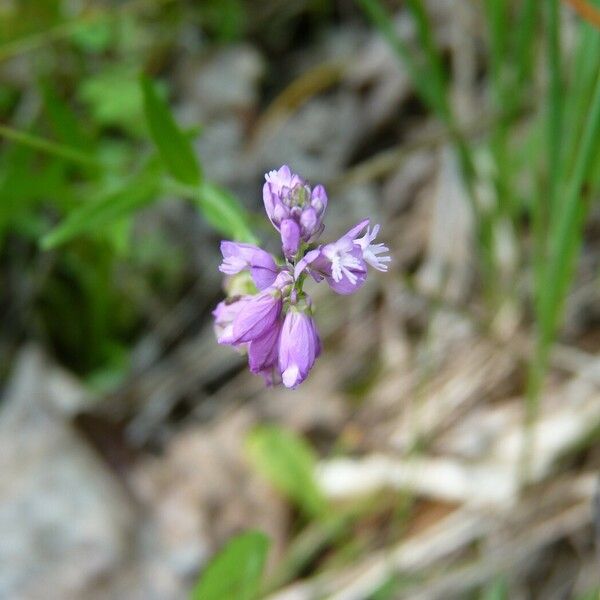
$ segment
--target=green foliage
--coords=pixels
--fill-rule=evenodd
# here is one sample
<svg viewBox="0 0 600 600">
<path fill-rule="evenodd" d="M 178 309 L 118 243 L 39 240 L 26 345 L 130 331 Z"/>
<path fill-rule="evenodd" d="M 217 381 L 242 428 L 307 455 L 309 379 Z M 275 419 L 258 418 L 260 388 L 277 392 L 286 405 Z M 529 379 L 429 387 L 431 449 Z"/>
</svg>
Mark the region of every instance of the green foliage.
<svg viewBox="0 0 600 600">
<path fill-rule="evenodd" d="M 94 121 L 99 125 L 105 127 L 117 127 L 136 135 L 141 135 L 143 131 L 141 124 L 143 120 L 143 99 L 138 80 L 138 71 L 135 65 L 118 64 L 108 67 L 96 74 L 83 79 L 80 84 L 78 92 L 79 98 L 87 107 Z"/>
<path fill-rule="evenodd" d="M 497 577 L 496 579 L 486 586 L 482 592 L 481 596 L 481 600 L 507 600 L 509 596 L 508 586 L 506 580 L 502 577 Z"/>
<path fill-rule="evenodd" d="M 589 197 L 597 191 L 600 169 L 598 162 L 600 126 L 600 38 L 590 25 L 582 21 L 578 24 L 579 38 L 574 65 L 570 72 L 577 75 L 567 87 L 560 35 L 559 0 L 542 3 L 526 0 L 514 15 L 503 0 L 486 0 L 483 4 L 489 43 L 489 77 L 493 114 L 488 141 L 494 163 L 495 203 L 482 212 L 474 186 L 479 175 L 474 168 L 474 145 L 457 132 L 442 62 L 433 40 L 432 30 L 422 0 L 408 0 L 407 5 L 415 23 L 419 44 L 416 50 L 409 47 L 396 32 L 391 19 L 379 0 L 356 0 L 402 61 L 422 99 L 449 128 L 470 193 L 484 278 L 494 304 L 499 296 L 511 296 L 515 281 L 499 282 L 495 241 L 496 231 L 508 223 L 516 233 L 525 237 L 522 218 L 524 208 L 533 218 L 535 284 L 533 292 L 537 326 L 537 342 L 529 377 L 529 413 L 531 421 L 535 412 L 535 402 L 547 365 L 549 350 L 559 328 L 562 310 L 574 273 L 575 260 L 581 244 Z M 541 118 L 546 119 L 547 139 L 545 144 L 536 144 L 534 153 L 519 164 L 512 149 L 521 143 L 513 126 L 515 118 L 527 105 L 538 23 L 544 23 L 544 42 L 548 70 L 547 103 L 542 113 L 532 120 L 534 129 Z M 524 175 L 535 181 L 535 189 L 530 189 L 524 205 L 517 202 L 524 196 L 520 187 Z"/>
<path fill-rule="evenodd" d="M 431 108 L 435 112 L 439 114 L 444 112 L 442 105 L 445 101 L 439 94 L 443 92 L 439 87 L 439 80 L 428 76 L 423 76 L 420 71 L 423 66 L 411 53 L 404 41 L 398 36 L 394 28 L 392 20 L 389 15 L 378 0 L 356 0 L 374 25 L 378 29 L 405 66 L 420 96 Z"/>
<path fill-rule="evenodd" d="M 192 600 L 255 600 L 258 596 L 261 579 L 266 560 L 269 543 L 267 538 L 264 534 L 254 531 L 249 531 L 238 536 L 229 542 L 212 560 L 205 569 L 191 596 Z"/>
<path fill-rule="evenodd" d="M 493 235 L 491 219 L 481 208 L 475 192 L 476 174 L 474 155 L 476 149 L 469 144 L 459 128 L 453 111 L 448 80 L 439 50 L 435 44 L 430 21 L 422 0 L 409 0 L 407 4 L 416 26 L 421 54 L 415 54 L 398 34 L 388 13 L 379 0 L 355 0 L 390 46 L 406 69 L 420 98 L 445 125 L 457 156 L 468 193 L 468 199 L 473 213 L 477 239 L 479 246 L 479 260 L 486 284 L 492 290 L 494 279 Z"/>
<path fill-rule="evenodd" d="M 48 81 L 42 81 L 39 86 L 44 103 L 44 107 L 51 127 L 54 133 L 60 142 L 75 149 L 88 152 L 93 148 L 91 136 L 85 131 L 77 116 L 68 104 L 61 98 L 53 85 Z"/>
<path fill-rule="evenodd" d="M 200 8 L 203 25 L 213 34 L 219 42 L 229 42 L 239 39 L 243 34 L 247 24 L 247 12 L 243 0 L 205 0 Z"/>
<path fill-rule="evenodd" d="M 143 92 L 145 116 L 153 140 L 159 152 L 161 158 L 167 170 L 176 180 L 185 185 L 195 186 L 200 184 L 202 177 L 201 170 L 190 142 L 179 128 L 172 115 L 168 106 L 155 89 L 154 84 L 146 77 L 142 77 L 141 84 Z"/>
<path fill-rule="evenodd" d="M 119 220 L 130 215 L 137 209 L 155 199 L 159 187 L 158 172 L 152 164 L 139 174 L 124 182 L 115 190 L 101 193 L 96 197 L 91 199 L 73 211 L 62 222 L 43 237 L 41 243 L 43 249 L 48 250 L 86 233 L 102 232 Z"/>
<path fill-rule="evenodd" d="M 232 194 L 219 186 L 205 181 L 200 187 L 195 199 L 207 221 L 217 230 L 226 236 L 239 241 L 250 243 L 256 243 L 256 239 L 249 227 L 246 212 Z"/>
<path fill-rule="evenodd" d="M 23 257 L 10 258 L 15 264 L 22 259 L 23 278 L 34 291 L 19 310 L 21 323 L 14 328 L 33 330 L 72 368 L 81 373 L 97 389 L 107 389 L 126 372 L 130 345 L 146 315 L 148 293 L 164 300 L 185 286 L 185 265 L 164 231 L 154 231 L 133 243 L 133 220 L 140 210 L 167 195 L 191 203 L 223 237 L 255 242 L 244 207 L 230 193 L 202 177 L 201 164 L 192 147 L 191 136 L 179 129 L 165 100 L 167 87 L 139 77 L 161 38 L 170 43 L 185 12 L 179 7 L 144 7 L 132 2 L 118 12 L 108 7 L 95 7 L 65 21 L 61 1 L 45 0 L 39 3 L 18 3 L 9 7 L 0 37 L 0 59 L 18 55 L 33 56 L 41 109 L 21 111 L 32 118 L 12 117 L 21 100 L 21 87 L 8 85 L 0 88 L 0 136 L 6 142 L 0 146 L 0 252 L 16 246 Z"/>
<path fill-rule="evenodd" d="M 327 502 L 315 479 L 316 457 L 309 445 L 291 432 L 275 426 L 264 426 L 253 431 L 247 441 L 247 450 L 249 458 L 257 470 L 263 474 L 275 487 L 285 494 L 301 508 L 307 516 L 316 517 L 324 516 L 328 508 Z"/>
<path fill-rule="evenodd" d="M 89 53 L 94 54 L 100 53 L 107 50 L 114 39 L 114 32 L 112 20 L 106 15 L 102 15 L 97 18 L 81 22 L 71 33 L 71 39 L 74 44 L 82 50 Z"/>
<path fill-rule="evenodd" d="M 528 423 L 532 423 L 536 418 L 538 398 L 547 368 L 551 346 L 557 334 L 567 294 L 574 276 L 576 261 L 582 242 L 590 195 L 598 190 L 597 172 L 599 167 L 598 156 L 600 149 L 600 68 L 577 71 L 577 79 L 572 84 L 565 98 L 563 91 L 563 68 L 560 58 L 559 37 L 558 0 L 553 0 L 547 4 L 548 20 L 548 63 L 550 79 L 548 94 L 548 157 L 547 161 L 550 198 L 548 204 L 543 194 L 539 194 L 534 214 L 537 239 L 535 261 L 536 270 L 535 277 L 534 303 L 537 325 L 535 353 L 529 369 L 528 386 Z M 579 46 L 575 61 L 583 67 L 580 61 L 599 64 L 600 56 L 597 45 L 590 57 L 587 53 L 597 44 L 597 31 L 592 38 L 588 34 L 588 24 L 581 24 Z M 563 118 L 565 106 L 569 109 L 569 116 L 575 117 L 571 111 L 576 105 L 580 111 L 572 123 L 566 124 Z"/>
</svg>

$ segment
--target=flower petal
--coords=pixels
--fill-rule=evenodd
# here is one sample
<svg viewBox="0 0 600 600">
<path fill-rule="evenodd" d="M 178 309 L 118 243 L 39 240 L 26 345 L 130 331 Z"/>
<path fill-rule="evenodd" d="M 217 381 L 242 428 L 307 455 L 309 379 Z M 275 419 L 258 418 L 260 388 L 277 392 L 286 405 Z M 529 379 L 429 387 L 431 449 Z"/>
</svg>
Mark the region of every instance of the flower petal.
<svg viewBox="0 0 600 600">
<path fill-rule="evenodd" d="M 291 219 L 286 219 L 281 222 L 281 228 L 280 228 L 282 243 L 282 247 L 285 257 L 293 257 L 298 251 L 300 243 L 300 229 L 297 223 Z"/>
<path fill-rule="evenodd" d="M 233 329 L 232 336 L 234 344 L 249 342 L 260 337 L 272 327 L 279 317 L 282 307 L 282 302 L 281 295 L 275 295 L 270 287 L 269 289 L 255 296 L 249 297 L 242 308 L 233 321 Z"/>
<path fill-rule="evenodd" d="M 253 280 L 259 290 L 263 290 L 271 285 L 274 281 L 280 269 L 273 258 L 269 253 L 254 245 L 229 241 L 221 241 L 221 251 L 224 259 L 218 270 L 231 276 L 245 269 L 250 269 Z"/>
<path fill-rule="evenodd" d="M 311 316 L 304 312 L 291 308 L 286 315 L 282 328 L 279 346 L 279 367 L 282 377 L 283 384 L 287 387 L 295 387 L 307 377 L 320 351 L 320 342 L 315 324 Z"/>
<path fill-rule="evenodd" d="M 306 253 L 302 259 L 298 262 L 294 270 L 294 279 L 298 279 L 302 272 L 312 263 L 319 258 L 320 254 L 320 249 L 315 249 Z"/>
<path fill-rule="evenodd" d="M 367 218 L 363 220 L 356 225 L 347 232 L 343 237 L 349 238 L 353 240 L 369 225 L 370 219 Z"/>
<path fill-rule="evenodd" d="M 254 340 L 249 344 L 248 353 L 250 372 L 257 373 L 272 367 L 277 363 L 278 357 L 278 351 L 281 328 L 281 322 L 277 320 L 272 327 L 264 333 L 261 337 Z"/>
</svg>

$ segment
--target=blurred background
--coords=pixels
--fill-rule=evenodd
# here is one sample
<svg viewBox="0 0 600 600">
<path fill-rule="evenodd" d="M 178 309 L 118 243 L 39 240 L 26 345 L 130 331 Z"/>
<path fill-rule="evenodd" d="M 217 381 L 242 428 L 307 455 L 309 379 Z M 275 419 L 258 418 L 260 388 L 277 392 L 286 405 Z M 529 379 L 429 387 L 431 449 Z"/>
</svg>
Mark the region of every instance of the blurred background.
<svg viewBox="0 0 600 600">
<path fill-rule="evenodd" d="M 600 355 L 600 2 L 593 0 L 287 0 L 0 0 L 0 599 L 176 599 L 379 600 L 399 598 L 596 599 L 600 588 Z M 331 241 L 365 216 L 382 225 L 381 237 L 393 254 L 390 273 L 373 273 L 360 293 L 345 298 L 315 287 L 316 316 L 325 347 L 308 380 L 296 390 L 270 389 L 247 371 L 244 357 L 215 342 L 211 312 L 223 296 L 219 240 L 256 241 L 277 252 L 277 236 L 262 211 L 263 174 L 286 163 L 313 184 L 323 183 L 330 194 L 325 237 Z"/>
</svg>

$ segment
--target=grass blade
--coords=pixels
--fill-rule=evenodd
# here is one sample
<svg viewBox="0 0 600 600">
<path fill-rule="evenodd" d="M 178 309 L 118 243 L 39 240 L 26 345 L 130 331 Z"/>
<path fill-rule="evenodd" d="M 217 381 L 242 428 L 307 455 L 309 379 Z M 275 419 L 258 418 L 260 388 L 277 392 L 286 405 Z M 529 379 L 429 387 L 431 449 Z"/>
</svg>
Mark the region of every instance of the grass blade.
<svg viewBox="0 0 600 600">
<path fill-rule="evenodd" d="M 222 551 L 217 554 L 207 566 L 191 595 L 192 600 L 253 600 L 257 597 L 266 560 L 269 544 L 268 538 L 263 534 L 257 531 L 250 531 L 240 535 L 229 542 Z"/>
<path fill-rule="evenodd" d="M 547 265 L 543 272 L 537 295 L 539 301 L 536 306 L 538 325 L 538 331 L 534 359 L 530 366 L 528 382 L 528 421 L 532 423 L 536 413 L 537 401 L 547 366 L 550 347 L 556 334 L 566 296 L 573 274 L 575 258 L 583 235 L 582 228 L 587 209 L 587 205 L 582 196 L 583 185 L 597 157 L 600 139 L 600 72 L 597 77 L 591 105 L 585 123 L 572 176 L 565 186 L 564 198 L 551 218 L 549 233 L 550 247 Z"/>
<path fill-rule="evenodd" d="M 123 184 L 118 190 L 103 194 L 73 211 L 57 226 L 42 238 L 41 245 L 42 249 L 47 250 L 55 248 L 78 236 L 102 229 L 129 215 L 141 206 L 149 202 L 155 198 L 159 188 L 156 174 L 147 169 Z"/>
<path fill-rule="evenodd" d="M 404 65 L 418 93 L 424 102 L 437 114 L 443 114 L 445 110 L 440 106 L 438 97 L 434 88 L 433 80 L 429 77 L 423 75 L 422 70 L 413 57 L 404 43 L 394 29 L 392 21 L 390 17 L 385 10 L 377 0 L 356 0 L 367 16 L 380 32 Z"/>
<path fill-rule="evenodd" d="M 560 171 L 562 123 L 562 85 L 560 57 L 560 31 L 559 12 L 560 6 L 558 0 L 551 0 L 548 4 L 548 27 L 549 31 L 548 48 L 549 80 L 548 140 L 549 200 L 550 212 L 552 215 L 556 206 Z"/>
<path fill-rule="evenodd" d="M 328 508 L 328 504 L 315 479 L 316 458 L 312 450 L 305 441 L 286 430 L 273 426 L 265 426 L 257 429 L 248 437 L 247 448 L 249 456 L 256 468 L 268 478 L 277 488 L 295 501 L 304 511 L 308 515 L 315 517 L 323 516 Z"/>
<path fill-rule="evenodd" d="M 34 149 L 50 155 L 89 167 L 102 168 L 101 163 L 94 158 L 74 148 L 44 139 L 29 133 L 15 129 L 5 125 L 0 124 L 0 136 L 13 142 L 28 146 Z"/>
<path fill-rule="evenodd" d="M 178 126 L 167 104 L 158 93 L 152 81 L 146 77 L 142 75 L 141 82 L 144 100 L 144 109 L 149 130 L 163 162 L 171 175 L 182 184 L 195 186 L 200 184 L 202 177 L 201 169 L 191 144 L 188 139 Z"/>
</svg>

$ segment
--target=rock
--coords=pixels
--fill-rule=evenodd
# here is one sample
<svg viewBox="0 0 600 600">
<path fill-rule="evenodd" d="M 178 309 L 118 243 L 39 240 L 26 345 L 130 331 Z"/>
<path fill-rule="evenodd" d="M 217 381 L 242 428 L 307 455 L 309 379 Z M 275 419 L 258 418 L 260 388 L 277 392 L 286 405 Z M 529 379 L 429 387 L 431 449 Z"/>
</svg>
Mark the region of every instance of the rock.
<svg viewBox="0 0 600 600">
<path fill-rule="evenodd" d="M 130 500 L 105 466 L 70 425 L 65 413 L 65 400 L 85 396 L 81 389 L 77 390 L 73 380 L 59 370 L 47 365 L 38 349 L 29 348 L 21 354 L 5 396 L 0 414 L 0 528 L 0 598 L 49 598 L 49 589 L 53 598 L 78 598 L 92 581 L 105 576 L 121 564 L 128 556 L 134 516 Z"/>
</svg>

